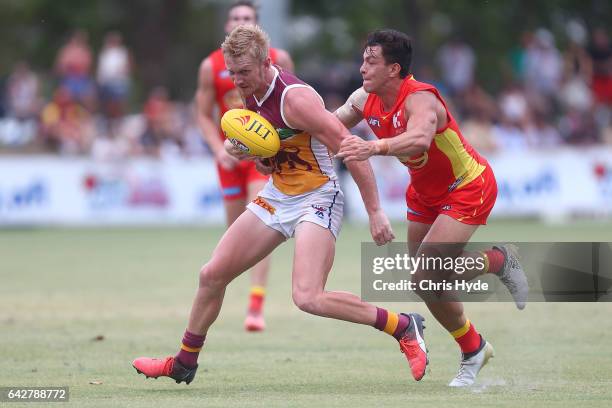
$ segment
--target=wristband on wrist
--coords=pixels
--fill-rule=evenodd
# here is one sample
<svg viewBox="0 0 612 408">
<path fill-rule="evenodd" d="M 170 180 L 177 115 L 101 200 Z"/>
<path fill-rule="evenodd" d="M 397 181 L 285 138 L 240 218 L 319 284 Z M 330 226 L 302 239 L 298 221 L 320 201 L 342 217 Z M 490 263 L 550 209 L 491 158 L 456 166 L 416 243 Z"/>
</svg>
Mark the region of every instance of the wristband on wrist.
<svg viewBox="0 0 612 408">
<path fill-rule="evenodd" d="M 385 139 L 381 139 L 376 142 L 377 146 L 378 154 L 381 155 L 385 156 L 386 155 L 389 153 L 389 145 L 387 140 Z"/>
</svg>

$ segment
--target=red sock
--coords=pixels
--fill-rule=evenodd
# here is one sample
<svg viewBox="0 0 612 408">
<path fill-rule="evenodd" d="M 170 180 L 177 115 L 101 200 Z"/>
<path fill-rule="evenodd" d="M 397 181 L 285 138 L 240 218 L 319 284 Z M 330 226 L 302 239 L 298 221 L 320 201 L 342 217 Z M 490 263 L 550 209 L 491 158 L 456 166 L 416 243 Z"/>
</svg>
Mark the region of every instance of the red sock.
<svg viewBox="0 0 612 408">
<path fill-rule="evenodd" d="M 177 359 L 185 366 L 189 368 L 197 366 L 197 361 L 199 354 L 204 342 L 206 335 L 200 335 L 194 334 L 188 331 L 185 331 L 181 346 L 179 353 L 174 357 Z"/>
<path fill-rule="evenodd" d="M 455 341 L 459 344 L 461 351 L 464 355 L 477 351 L 480 347 L 481 341 L 481 337 L 469 320 L 468 318 L 464 326 L 456 330 L 451 332 L 451 334 L 455 339 Z"/>
<path fill-rule="evenodd" d="M 250 299 L 249 303 L 248 312 L 251 313 L 258 314 L 262 312 L 265 295 L 265 288 L 261 286 L 252 286 L 250 293 Z"/>
<path fill-rule="evenodd" d="M 482 252 L 486 257 L 488 261 L 488 267 L 486 272 L 496 274 L 500 272 L 503 267 L 505 260 L 505 256 L 503 252 L 497 249 L 492 249 Z"/>
</svg>

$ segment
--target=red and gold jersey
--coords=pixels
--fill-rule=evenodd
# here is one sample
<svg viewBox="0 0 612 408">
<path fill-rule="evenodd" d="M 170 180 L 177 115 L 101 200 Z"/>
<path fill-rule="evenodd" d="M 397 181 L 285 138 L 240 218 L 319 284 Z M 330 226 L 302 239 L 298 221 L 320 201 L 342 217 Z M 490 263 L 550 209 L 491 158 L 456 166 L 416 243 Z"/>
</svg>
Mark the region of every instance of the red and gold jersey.
<svg viewBox="0 0 612 408">
<path fill-rule="evenodd" d="M 400 91 L 393 107 L 385 112 L 381 98 L 374 94 L 369 94 L 363 110 L 363 117 L 378 138 L 391 138 L 405 132 L 407 121 L 404 108 L 406 98 L 415 92 L 424 91 L 432 92 L 441 102 L 445 108 L 447 116 L 447 123 L 445 127 L 438 129 L 428 150 L 420 155 L 411 157 L 400 157 L 399 160 L 409 169 L 412 188 L 426 201 L 434 201 L 452 191 L 463 187 L 472 181 L 482 173 L 488 165 L 486 161 L 463 137 L 456 122 L 450 113 L 444 101 L 435 87 L 431 85 L 416 81 L 411 74 L 403 81 Z"/>
<path fill-rule="evenodd" d="M 222 50 L 218 49 L 208 56 L 211 59 L 216 102 L 219 108 L 219 115 L 220 117 L 226 112 L 231 109 L 239 108 L 243 108 L 242 100 L 239 93 L 236 89 L 228 71 L 226 68 Z M 273 48 L 270 48 L 269 53 L 273 64 L 276 63 L 277 57 L 277 50 Z M 222 140 L 224 137 L 222 132 L 220 132 Z"/>
</svg>

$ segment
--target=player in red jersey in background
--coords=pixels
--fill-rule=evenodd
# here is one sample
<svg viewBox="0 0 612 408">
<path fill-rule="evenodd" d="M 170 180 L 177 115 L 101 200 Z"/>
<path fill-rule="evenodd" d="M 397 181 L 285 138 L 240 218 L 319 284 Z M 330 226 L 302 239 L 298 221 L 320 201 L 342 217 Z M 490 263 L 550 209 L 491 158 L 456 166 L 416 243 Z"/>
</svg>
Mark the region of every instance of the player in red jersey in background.
<svg viewBox="0 0 612 408">
<path fill-rule="evenodd" d="M 200 66 L 196 98 L 198 123 L 208 145 L 214 154 L 225 207 L 227 226 L 231 225 L 244 210 L 247 203 L 253 200 L 268 180 L 268 176 L 258 172 L 253 161 L 240 161 L 228 154 L 223 147 L 224 137 L 218 125 L 218 118 L 215 118 L 214 108 L 217 104 L 219 117 L 229 110 L 242 107 L 242 100 L 226 68 L 222 50 L 218 49 L 204 59 Z M 266 258 L 252 268 L 251 279 L 250 300 L 244 325 L 247 331 L 261 331 L 266 327 L 263 315 L 263 304 L 270 262 L 270 258 Z M 239 25 L 255 25 L 258 19 L 257 8 L 252 1 L 239 1 L 232 4 L 229 9 L 224 31 L 228 34 Z M 270 48 L 270 55 L 272 62 L 292 72 L 294 68 L 289 54 L 285 50 Z"/>
<path fill-rule="evenodd" d="M 520 310 L 524 308 L 528 292 L 527 281 L 518 260 L 515 247 L 509 245 L 496 247 L 480 252 L 464 252 L 464 246 L 478 227 L 485 224 L 496 200 L 497 188 L 493 172 L 487 161 L 467 143 L 437 89 L 431 85 L 419 82 L 410 74 L 412 49 L 410 39 L 406 34 L 393 30 L 377 30 L 368 36 L 363 55 L 363 63 L 360 70 L 363 78 L 363 87 L 354 92 L 345 104 L 336 111 L 336 115 L 349 129 L 364 118 L 379 140 L 367 141 L 355 136 L 345 139 L 337 155 L 348 163 L 357 160 L 365 160 L 374 155 L 396 156 L 410 171 L 411 181 L 406 193 L 409 253 L 413 256 L 480 258 L 481 262 L 474 262 L 475 267 L 461 274 L 452 273 L 442 278 L 469 280 L 484 273 L 495 273 L 508 288 Z M 459 372 L 449 385 L 454 386 L 472 385 L 479 371 L 493 354 L 493 348 L 476 330 L 464 313 L 463 305 L 448 294 L 418 291 L 431 312 L 441 325 L 451 333 L 461 349 L 462 359 Z M 414 282 L 432 278 L 431 271 L 418 270 L 413 276 Z M 439 243 L 453 243 L 453 245 L 435 245 Z"/>
</svg>

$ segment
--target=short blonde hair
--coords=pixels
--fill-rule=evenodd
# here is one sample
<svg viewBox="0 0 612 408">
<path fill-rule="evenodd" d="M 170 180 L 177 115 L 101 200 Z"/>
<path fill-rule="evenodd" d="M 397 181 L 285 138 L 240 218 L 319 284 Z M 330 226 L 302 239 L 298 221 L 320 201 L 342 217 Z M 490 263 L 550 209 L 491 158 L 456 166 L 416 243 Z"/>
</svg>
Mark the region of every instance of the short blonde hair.
<svg viewBox="0 0 612 408">
<path fill-rule="evenodd" d="M 237 58 L 245 56 L 250 56 L 259 62 L 263 62 L 268 58 L 269 46 L 269 36 L 258 26 L 242 25 L 233 29 L 231 33 L 227 36 L 221 46 L 224 56 L 228 56 L 232 58 Z"/>
</svg>

